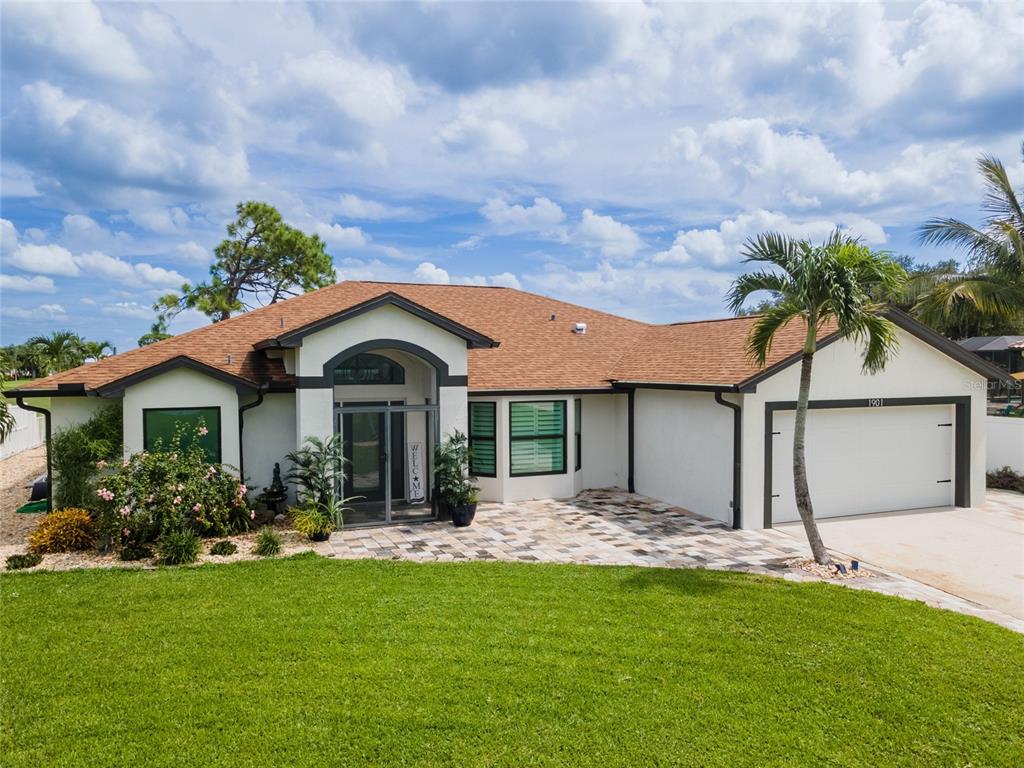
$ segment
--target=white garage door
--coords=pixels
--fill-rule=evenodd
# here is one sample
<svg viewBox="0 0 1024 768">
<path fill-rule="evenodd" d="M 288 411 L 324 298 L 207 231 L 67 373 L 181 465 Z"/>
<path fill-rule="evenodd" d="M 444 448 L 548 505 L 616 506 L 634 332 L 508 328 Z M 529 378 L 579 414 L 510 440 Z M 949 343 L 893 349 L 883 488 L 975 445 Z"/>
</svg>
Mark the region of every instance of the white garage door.
<svg viewBox="0 0 1024 768">
<path fill-rule="evenodd" d="M 954 407 L 950 405 L 900 407 L 813 409 L 808 414 L 806 449 L 809 488 L 816 517 L 830 517 L 952 505 L 954 496 Z M 775 411 L 773 422 L 772 521 L 776 523 L 800 520 L 795 505 L 792 468 L 794 411 Z"/>
</svg>

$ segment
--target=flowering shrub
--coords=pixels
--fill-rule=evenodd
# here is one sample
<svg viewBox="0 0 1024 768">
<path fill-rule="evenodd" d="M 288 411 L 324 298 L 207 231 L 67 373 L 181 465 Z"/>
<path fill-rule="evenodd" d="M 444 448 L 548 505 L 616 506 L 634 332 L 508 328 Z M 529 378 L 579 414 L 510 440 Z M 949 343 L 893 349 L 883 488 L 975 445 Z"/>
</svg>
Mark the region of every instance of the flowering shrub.
<svg viewBox="0 0 1024 768">
<path fill-rule="evenodd" d="M 164 535 L 188 530 L 200 535 L 222 535 L 247 528 L 253 515 L 246 500 L 247 487 L 222 466 L 209 463 L 203 449 L 196 444 L 186 449 L 181 448 L 183 430 L 178 430 L 167 448 L 158 443 L 157 450 L 135 454 L 123 460 L 121 466 L 98 482 L 95 491 L 96 518 L 99 531 L 109 544 L 121 548 L 135 548 L 154 541 Z M 199 430 L 206 428 L 200 423 Z"/>
</svg>

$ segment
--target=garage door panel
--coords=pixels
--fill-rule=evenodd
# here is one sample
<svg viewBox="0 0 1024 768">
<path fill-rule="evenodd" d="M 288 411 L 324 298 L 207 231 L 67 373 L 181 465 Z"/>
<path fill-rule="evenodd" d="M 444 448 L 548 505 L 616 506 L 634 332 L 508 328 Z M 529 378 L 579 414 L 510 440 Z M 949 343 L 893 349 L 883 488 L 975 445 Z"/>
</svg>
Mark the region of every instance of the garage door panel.
<svg viewBox="0 0 1024 768">
<path fill-rule="evenodd" d="M 953 405 L 915 406 L 870 408 L 813 409 L 808 412 L 806 447 L 809 486 L 816 518 L 952 505 L 954 460 L 953 441 Z M 794 411 L 777 411 L 773 416 L 772 516 L 774 523 L 799 520 L 795 505 L 792 466 Z"/>
</svg>

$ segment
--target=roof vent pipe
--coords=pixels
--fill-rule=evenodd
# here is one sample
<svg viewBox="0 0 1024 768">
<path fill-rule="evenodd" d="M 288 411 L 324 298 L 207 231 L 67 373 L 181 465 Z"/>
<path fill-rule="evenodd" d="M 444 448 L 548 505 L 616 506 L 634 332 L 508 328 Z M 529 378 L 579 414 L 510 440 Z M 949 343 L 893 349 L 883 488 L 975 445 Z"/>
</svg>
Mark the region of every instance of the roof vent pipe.
<svg viewBox="0 0 1024 768">
<path fill-rule="evenodd" d="M 555 321 L 557 317 L 558 316 L 554 313 L 553 312 L 550 316 L 550 320 L 553 321 Z"/>
<path fill-rule="evenodd" d="M 230 365 L 232 364 L 232 356 L 233 355 L 229 354 L 227 356 L 227 364 Z"/>
<path fill-rule="evenodd" d="M 283 328 L 285 327 L 285 320 L 282 316 L 280 319 L 280 327 Z"/>
<path fill-rule="evenodd" d="M 587 330 L 587 324 L 583 322 L 576 322 L 573 328 L 573 332 L 577 334 L 585 334 Z"/>
</svg>

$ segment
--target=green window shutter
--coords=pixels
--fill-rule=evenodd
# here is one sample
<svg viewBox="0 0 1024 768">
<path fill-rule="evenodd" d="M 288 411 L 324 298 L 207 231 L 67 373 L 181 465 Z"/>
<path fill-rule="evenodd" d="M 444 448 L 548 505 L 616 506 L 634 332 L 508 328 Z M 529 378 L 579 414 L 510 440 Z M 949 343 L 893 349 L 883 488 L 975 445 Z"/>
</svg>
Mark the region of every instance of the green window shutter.
<svg viewBox="0 0 1024 768">
<path fill-rule="evenodd" d="M 221 438 L 220 409 L 216 407 L 194 408 L 144 409 L 143 414 L 144 449 L 148 451 L 161 451 L 188 450 L 194 443 L 202 448 L 210 462 L 217 463 L 221 462 Z M 177 447 L 174 442 L 175 434 L 180 430 L 182 442 Z M 206 427 L 207 435 L 199 435 L 199 427 Z"/>
<path fill-rule="evenodd" d="M 565 433 L 566 415 L 565 401 L 538 401 L 534 402 L 516 402 L 510 404 L 510 469 L 512 475 L 556 474 L 565 472 L 566 437 Z"/>
<path fill-rule="evenodd" d="M 476 476 L 496 476 L 496 403 L 490 402 L 469 403 L 469 443 L 472 453 L 470 473 Z"/>
</svg>

